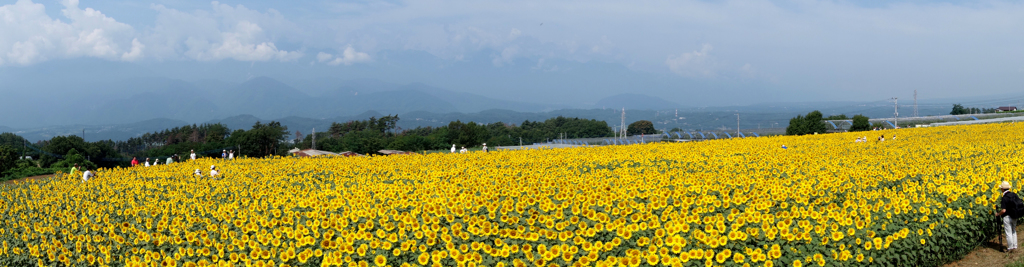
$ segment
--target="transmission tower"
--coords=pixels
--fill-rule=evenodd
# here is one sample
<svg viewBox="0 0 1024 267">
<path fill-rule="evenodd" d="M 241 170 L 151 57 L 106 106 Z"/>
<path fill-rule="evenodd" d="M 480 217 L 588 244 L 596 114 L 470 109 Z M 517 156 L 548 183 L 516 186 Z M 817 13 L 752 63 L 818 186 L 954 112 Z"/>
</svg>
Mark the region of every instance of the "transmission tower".
<svg viewBox="0 0 1024 267">
<path fill-rule="evenodd" d="M 895 125 L 894 123 L 894 128 L 898 128 L 898 99 L 899 98 L 896 97 L 892 98 L 894 101 L 894 119 Z"/>
<path fill-rule="evenodd" d="M 918 117 L 919 116 L 918 113 L 917 96 L 917 90 L 914 90 L 914 117 Z"/>
<path fill-rule="evenodd" d="M 623 138 L 625 138 L 627 133 L 627 131 L 625 121 L 625 111 L 623 106 L 621 118 L 620 130 L 619 135 Z"/>
</svg>

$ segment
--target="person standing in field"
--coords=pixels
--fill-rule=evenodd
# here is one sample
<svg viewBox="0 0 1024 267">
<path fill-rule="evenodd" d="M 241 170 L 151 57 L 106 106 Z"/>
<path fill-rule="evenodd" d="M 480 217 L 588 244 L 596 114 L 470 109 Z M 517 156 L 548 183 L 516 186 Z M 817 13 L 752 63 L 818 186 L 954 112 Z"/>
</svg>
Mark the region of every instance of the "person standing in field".
<svg viewBox="0 0 1024 267">
<path fill-rule="evenodd" d="M 228 154 L 228 158 L 229 160 L 233 160 L 234 156 L 234 154 L 233 150 L 230 150 Z"/>
<path fill-rule="evenodd" d="M 219 173 L 215 166 L 213 165 L 211 165 L 210 169 L 210 173 L 211 179 L 216 177 Z"/>
<path fill-rule="evenodd" d="M 134 158 L 131 161 L 131 166 L 134 167 L 138 165 L 139 163 L 136 157 L 132 157 Z"/>
<path fill-rule="evenodd" d="M 77 174 L 80 168 L 78 164 L 76 163 L 71 169 L 69 173 L 70 176 L 78 175 Z"/>
<path fill-rule="evenodd" d="M 1010 191 L 1011 187 L 1008 181 L 1003 181 L 999 187 L 1001 193 L 1000 210 L 996 213 L 996 217 L 1001 219 L 1003 223 L 1007 244 L 1007 252 L 1011 252 L 1017 248 L 1017 238 L 1015 228 L 1016 219 L 1021 216 L 1020 209 L 1024 209 L 1020 205 L 1024 203 L 1016 193 Z"/>
<path fill-rule="evenodd" d="M 169 156 L 166 161 L 166 164 L 170 164 L 174 162 L 173 157 L 171 156 Z"/>
<path fill-rule="evenodd" d="M 486 143 L 481 144 L 483 145 L 482 150 L 484 152 L 488 152 L 488 149 Z"/>
<path fill-rule="evenodd" d="M 226 150 L 222 150 L 222 156 L 221 154 L 222 159 L 226 159 L 227 157 L 227 152 Z"/>
<path fill-rule="evenodd" d="M 95 175 L 86 167 L 81 168 L 84 170 L 83 177 L 83 183 L 87 182 L 89 179 L 94 177 Z"/>
<path fill-rule="evenodd" d="M 456 153 L 456 146 L 454 143 L 451 149 L 451 153 Z"/>
<path fill-rule="evenodd" d="M 191 160 L 196 160 L 196 155 L 193 149 L 192 151 L 191 149 L 190 154 L 191 152 L 190 157 Z"/>
<path fill-rule="evenodd" d="M 146 158 L 144 164 L 145 167 L 149 167 L 151 166 L 149 160 L 149 158 Z"/>
</svg>

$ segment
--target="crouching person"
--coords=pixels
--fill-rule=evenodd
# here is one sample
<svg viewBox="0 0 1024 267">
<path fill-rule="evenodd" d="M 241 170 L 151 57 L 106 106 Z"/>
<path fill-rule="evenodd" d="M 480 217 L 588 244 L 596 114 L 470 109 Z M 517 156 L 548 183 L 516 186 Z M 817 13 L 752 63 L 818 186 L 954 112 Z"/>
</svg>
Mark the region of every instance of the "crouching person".
<svg viewBox="0 0 1024 267">
<path fill-rule="evenodd" d="M 1010 191 L 1011 186 L 1008 181 L 1003 181 L 999 187 L 1001 194 L 1000 208 L 996 214 L 996 216 L 1002 220 L 1004 230 L 1007 242 L 1007 252 L 1014 252 L 1017 248 L 1017 238 L 1015 228 L 1017 218 L 1018 220 L 1024 213 L 1024 203 L 1018 195 Z"/>
</svg>

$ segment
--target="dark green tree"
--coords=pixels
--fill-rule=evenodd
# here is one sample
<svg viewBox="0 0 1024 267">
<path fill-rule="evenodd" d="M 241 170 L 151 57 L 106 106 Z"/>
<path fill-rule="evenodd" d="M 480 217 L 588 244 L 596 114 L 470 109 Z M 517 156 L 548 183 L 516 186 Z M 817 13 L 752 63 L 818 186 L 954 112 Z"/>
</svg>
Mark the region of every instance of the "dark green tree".
<svg viewBox="0 0 1024 267">
<path fill-rule="evenodd" d="M 955 115 L 968 114 L 969 112 L 969 110 L 965 108 L 960 104 L 954 104 L 952 109 L 950 113 L 951 115 Z"/>
<path fill-rule="evenodd" d="M 0 173 L 3 173 L 16 167 L 16 162 L 19 156 L 18 151 L 14 149 L 7 145 L 0 145 Z"/>
<path fill-rule="evenodd" d="M 822 113 L 816 110 L 809 113 L 805 116 L 798 116 L 791 119 L 786 131 L 787 135 L 803 135 L 817 133 L 823 133 L 827 132 L 827 126 L 823 119 Z"/>
<path fill-rule="evenodd" d="M 77 154 L 87 150 L 87 144 L 80 136 L 57 136 L 43 142 L 42 150 L 53 154 L 62 155 L 67 155 L 73 148 Z M 59 158 L 43 154 L 40 159 L 42 166 L 47 167 L 60 160 Z"/>
<path fill-rule="evenodd" d="M 823 119 L 827 120 L 845 120 L 850 119 L 844 114 L 841 114 L 837 115 L 832 115 Z"/>
<path fill-rule="evenodd" d="M 807 133 L 806 125 L 804 124 L 805 120 L 802 115 L 798 115 L 797 117 L 791 118 L 788 125 L 786 129 L 786 135 L 803 135 Z"/>
<path fill-rule="evenodd" d="M 86 167 L 90 169 L 96 169 L 97 165 L 92 162 L 87 160 L 84 156 L 78 153 L 78 151 L 72 148 L 67 153 L 64 158 L 50 166 L 53 168 L 66 169 L 63 171 L 67 171 L 76 164 L 82 167 Z"/>
<path fill-rule="evenodd" d="M 657 132 L 652 122 L 647 120 L 639 120 L 628 125 L 627 130 L 627 134 L 631 135 L 650 134 L 656 134 Z"/>
<path fill-rule="evenodd" d="M 280 122 L 272 121 L 270 123 L 264 124 L 257 121 L 249 131 L 237 130 L 227 139 L 229 144 L 239 147 L 240 154 L 252 157 L 263 157 L 278 154 L 283 154 L 285 151 L 277 151 L 279 144 L 285 141 L 288 134 L 287 127 L 280 124 Z"/>
<path fill-rule="evenodd" d="M 868 117 L 861 115 L 855 115 L 853 118 L 852 124 L 849 130 L 850 131 L 867 131 L 871 129 L 871 126 Z"/>
</svg>

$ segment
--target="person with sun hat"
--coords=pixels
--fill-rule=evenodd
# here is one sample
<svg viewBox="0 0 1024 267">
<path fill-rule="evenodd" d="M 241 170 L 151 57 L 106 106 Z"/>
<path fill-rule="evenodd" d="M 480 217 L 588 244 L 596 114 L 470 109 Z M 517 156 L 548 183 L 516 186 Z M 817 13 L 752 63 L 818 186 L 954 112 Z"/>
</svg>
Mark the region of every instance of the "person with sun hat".
<svg viewBox="0 0 1024 267">
<path fill-rule="evenodd" d="M 1016 193 L 1010 191 L 1011 187 L 1010 183 L 1007 181 L 1002 181 L 999 188 L 1001 194 L 1000 207 L 999 211 L 995 215 L 1002 220 L 1007 242 L 1007 252 L 1011 252 L 1017 249 L 1017 238 L 1015 229 L 1016 221 L 1022 214 L 1021 210 L 1024 209 L 1024 203 Z"/>
</svg>

